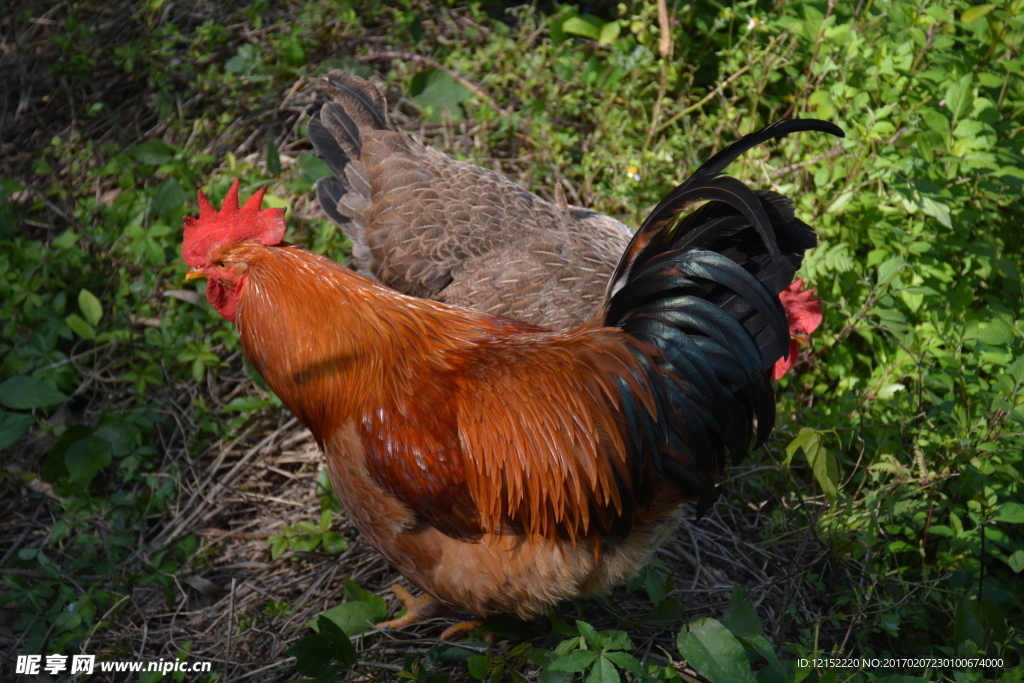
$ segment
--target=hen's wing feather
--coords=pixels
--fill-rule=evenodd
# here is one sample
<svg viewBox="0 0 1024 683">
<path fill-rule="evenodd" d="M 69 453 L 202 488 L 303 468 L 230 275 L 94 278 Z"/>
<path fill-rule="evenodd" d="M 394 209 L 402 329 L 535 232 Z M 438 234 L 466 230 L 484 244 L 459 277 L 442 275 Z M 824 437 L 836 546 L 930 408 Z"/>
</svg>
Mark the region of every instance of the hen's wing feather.
<svg viewBox="0 0 1024 683">
<path fill-rule="evenodd" d="M 385 100 L 372 84 L 338 70 L 321 78 L 321 86 L 332 101 L 315 103 L 310 109 L 309 136 L 318 153 L 325 159 L 334 174 L 318 181 L 317 196 L 328 215 L 340 225 L 352 241 L 359 270 L 404 293 L 468 307 L 557 329 L 567 329 L 590 319 L 597 307 L 607 279 L 632 233 L 619 222 L 595 212 L 548 203 L 495 172 L 454 160 L 425 146 L 390 123 Z"/>
</svg>

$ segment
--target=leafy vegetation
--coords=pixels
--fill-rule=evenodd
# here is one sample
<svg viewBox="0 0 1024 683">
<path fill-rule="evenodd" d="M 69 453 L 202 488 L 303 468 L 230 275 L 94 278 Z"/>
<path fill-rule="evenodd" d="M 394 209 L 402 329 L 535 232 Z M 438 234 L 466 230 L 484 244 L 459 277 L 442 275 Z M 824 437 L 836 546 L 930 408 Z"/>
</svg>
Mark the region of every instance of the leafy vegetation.
<svg viewBox="0 0 1024 683">
<path fill-rule="evenodd" d="M 242 364 L 235 332 L 183 285 L 179 227 L 199 187 L 218 204 L 235 176 L 249 189 L 269 184 L 268 204 L 290 209 L 289 239 L 343 260 L 348 244 L 311 205 L 311 186 L 326 170 L 303 141 L 303 109 L 315 74 L 338 67 L 385 80 L 397 109 L 449 154 L 498 168 L 542 194 L 561 181 L 571 201 L 638 223 L 648 208 L 723 143 L 782 116 L 813 116 L 837 122 L 848 134 L 841 144 L 808 135 L 749 153 L 736 174 L 788 194 L 822 238 L 801 273 L 825 300 L 826 318 L 805 358 L 779 386 L 780 423 L 759 464 L 728 484 L 727 506 L 758 509 L 758 547 L 769 549 L 800 535 L 824 557 L 796 568 L 800 588 L 783 599 L 750 600 L 739 586 L 716 610 L 692 610 L 686 588 L 651 566 L 627 588 L 645 588 L 653 618 L 598 631 L 591 615 L 520 636 L 511 646 L 488 650 L 484 642 L 414 651 L 390 667 L 399 678 L 438 683 L 442 668 L 480 680 L 678 680 L 683 663 L 711 681 L 872 681 L 900 675 L 930 680 L 1020 680 L 1024 602 L 1019 586 L 1024 563 L 1024 321 L 1022 211 L 1024 116 L 1024 2 L 866 0 L 856 3 L 676 2 L 670 58 L 660 58 L 656 3 L 636 0 L 597 10 L 443 3 L 306 0 L 274 7 L 260 0 L 216 11 L 149 0 L 129 6 L 13 4 L 0 20 L 9 41 L 0 62 L 6 80 L 0 187 L 0 443 L 7 464 L 0 475 L 10 524 L 3 533 L 0 643 L 15 654 L 95 651 L 96 643 L 131 607 L 138 586 L 158 585 L 173 606 L 183 577 L 210 561 L 211 545 L 176 519 L 195 497 L 209 496 L 210 461 L 256 434 L 285 426 L 279 403 Z M 344 605 L 314 621 L 319 633 L 293 646 L 299 673 L 327 680 L 360 663 L 357 651 L 375 636 L 363 626 L 384 616 L 381 598 L 348 581 Z M 346 551 L 353 538 L 332 528 L 344 515 L 323 485 L 306 518 L 262 540 L 272 560 Z M 886 669 L 800 666 L 800 658 L 952 657 L 954 664 Z M 954 662 L 968 656 L 1002 659 L 1003 667 L 965 667 Z M 638 647 L 650 633 L 667 631 L 676 647 Z M 133 651 L 126 644 L 106 643 L 112 657 Z M 271 600 L 262 618 L 291 610 Z"/>
</svg>

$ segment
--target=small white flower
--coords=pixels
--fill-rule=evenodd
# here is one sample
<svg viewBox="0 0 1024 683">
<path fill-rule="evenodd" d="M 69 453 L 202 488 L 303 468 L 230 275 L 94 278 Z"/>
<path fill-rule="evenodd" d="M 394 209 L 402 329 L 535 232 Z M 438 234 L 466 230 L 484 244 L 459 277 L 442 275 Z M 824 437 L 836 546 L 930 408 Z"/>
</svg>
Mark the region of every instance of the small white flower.
<svg viewBox="0 0 1024 683">
<path fill-rule="evenodd" d="M 630 165 L 627 170 L 627 176 L 631 179 L 638 182 L 641 178 L 638 167 L 634 165 Z"/>
<path fill-rule="evenodd" d="M 747 29 L 749 31 L 764 23 L 764 20 L 754 16 L 747 15 L 748 20 Z"/>
</svg>

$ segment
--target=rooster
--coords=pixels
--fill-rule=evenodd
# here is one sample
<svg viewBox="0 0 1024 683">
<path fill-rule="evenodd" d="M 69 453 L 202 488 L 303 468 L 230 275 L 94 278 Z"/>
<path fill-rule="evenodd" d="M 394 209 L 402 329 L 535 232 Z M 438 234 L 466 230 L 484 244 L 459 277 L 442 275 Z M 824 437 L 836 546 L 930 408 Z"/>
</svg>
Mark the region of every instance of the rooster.
<svg viewBox="0 0 1024 683">
<path fill-rule="evenodd" d="M 556 185 L 555 203 L 547 202 L 496 172 L 450 158 L 392 125 L 385 100 L 377 88 L 365 80 L 338 69 L 320 78 L 320 87 L 330 98 L 310 106 L 307 133 L 318 154 L 326 161 L 333 173 L 318 180 L 315 192 L 323 209 L 344 231 L 353 244 L 353 255 L 358 271 L 402 293 L 471 308 L 557 330 L 567 330 L 588 321 L 596 313 L 609 278 L 633 234 L 625 224 L 597 212 L 567 204 L 560 185 Z M 796 340 L 805 341 L 821 321 L 820 301 L 798 287 L 785 290 L 781 298 L 794 336 L 791 354 L 776 363 L 772 379 L 782 378 L 797 359 Z"/>
<path fill-rule="evenodd" d="M 767 439 L 775 419 L 772 367 L 791 352 L 789 326 L 779 295 L 789 288 L 805 251 L 817 243 L 813 229 L 795 217 L 791 201 L 771 191 L 755 191 L 721 171 L 753 145 L 800 130 L 844 135 L 835 125 L 815 120 L 791 120 L 770 125 L 720 151 L 659 203 L 630 241 L 609 280 L 596 314 L 581 326 L 561 332 L 471 309 L 403 295 L 311 251 L 286 243 L 283 209 L 260 209 L 262 189 L 239 208 L 237 180 L 219 212 L 199 193 L 199 218 L 186 217 L 183 248 L 189 279 L 207 278 L 207 299 L 223 317 L 236 324 L 245 354 L 284 403 L 312 433 L 325 456 L 334 488 L 356 529 L 427 595 L 409 601 L 405 624 L 431 612 L 437 601 L 484 616 L 498 612 L 535 617 L 564 599 L 601 594 L 632 576 L 676 529 L 690 501 L 701 515 L 711 503 L 728 454 L 736 462 Z"/>
</svg>

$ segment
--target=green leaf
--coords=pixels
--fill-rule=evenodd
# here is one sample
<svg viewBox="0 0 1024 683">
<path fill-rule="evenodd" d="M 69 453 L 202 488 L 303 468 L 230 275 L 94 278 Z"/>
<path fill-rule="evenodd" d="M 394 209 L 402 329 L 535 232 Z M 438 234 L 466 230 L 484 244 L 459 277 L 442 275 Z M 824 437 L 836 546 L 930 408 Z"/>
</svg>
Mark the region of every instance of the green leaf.
<svg viewBox="0 0 1024 683">
<path fill-rule="evenodd" d="M 621 650 L 632 649 L 633 645 L 627 632 L 622 630 L 605 630 L 600 632 L 602 644 L 601 649 L 606 651 L 613 650 Z"/>
<path fill-rule="evenodd" d="M 296 658 L 295 669 L 304 676 L 317 676 L 327 667 L 331 660 L 331 643 L 328 637 L 317 634 L 303 638 L 296 642 L 287 650 L 286 654 Z"/>
<path fill-rule="evenodd" d="M 603 656 L 612 662 L 618 667 L 642 679 L 645 673 L 641 664 L 633 655 L 620 651 L 611 651 L 603 653 Z"/>
<path fill-rule="evenodd" d="M 180 184 L 175 178 L 168 178 L 158 186 L 153 198 L 152 209 L 164 222 L 171 223 L 180 217 L 176 215 L 184 206 L 185 194 Z"/>
<path fill-rule="evenodd" d="M 37 408 L 43 408 L 61 404 L 68 400 L 68 396 L 35 377 L 25 375 L 12 377 L 0 384 L 0 404 L 16 410 L 25 410 Z"/>
<path fill-rule="evenodd" d="M 59 236 L 51 241 L 51 246 L 56 249 L 61 250 L 68 249 L 73 246 L 78 242 L 80 236 L 75 232 L 73 228 L 68 228 Z"/>
<path fill-rule="evenodd" d="M 1017 550 L 1006 559 L 1007 563 L 1015 573 L 1020 573 L 1024 568 L 1024 550 Z"/>
<path fill-rule="evenodd" d="M 893 278 L 900 269 L 905 263 L 904 259 L 900 256 L 895 256 L 888 259 L 879 265 L 877 281 L 880 286 L 884 286 L 890 284 Z"/>
<path fill-rule="evenodd" d="M 151 139 L 136 147 L 133 153 L 134 157 L 141 162 L 155 166 L 161 165 L 169 162 L 173 159 L 174 153 L 173 149 L 161 141 L 156 139 Z"/>
<path fill-rule="evenodd" d="M 837 213 L 847 206 L 854 197 L 854 193 L 851 191 L 847 191 L 840 194 L 829 206 L 826 211 L 826 213 Z"/>
<path fill-rule="evenodd" d="M 367 603 L 360 601 L 349 601 L 332 608 L 323 613 L 316 620 L 306 623 L 311 628 L 319 632 L 322 620 L 326 619 L 339 628 L 348 636 L 358 635 L 371 629 L 375 620 L 373 608 Z"/>
<path fill-rule="evenodd" d="M 924 213 L 935 218 L 942 225 L 947 228 L 951 228 L 952 224 L 950 210 L 948 206 L 929 197 L 922 197 L 920 203 L 921 208 Z"/>
<path fill-rule="evenodd" d="M 0 451 L 4 450 L 18 441 L 31 427 L 35 423 L 35 419 L 31 414 L 13 413 L 0 410 Z"/>
<path fill-rule="evenodd" d="M 490 661 L 487 656 L 480 655 L 476 655 L 465 659 L 470 676 L 477 680 L 485 680 L 488 676 L 490 672 Z"/>
<path fill-rule="evenodd" d="M 1017 385 L 1024 383 L 1024 355 L 1016 359 L 1006 370 L 1007 374 L 1013 378 Z"/>
<path fill-rule="evenodd" d="M 240 74 L 250 72 L 258 65 L 262 57 L 260 46 L 250 43 L 246 43 L 238 48 L 237 55 L 231 58 L 225 63 L 224 67 L 227 72 Z"/>
<path fill-rule="evenodd" d="M 459 646 L 441 646 L 432 648 L 426 653 L 425 660 L 426 665 L 447 664 L 465 662 L 471 657 L 476 656 L 476 652 Z"/>
<path fill-rule="evenodd" d="M 330 530 L 322 532 L 321 539 L 324 551 L 330 553 L 339 553 L 343 552 L 349 548 L 349 544 L 348 539 Z"/>
<path fill-rule="evenodd" d="M 595 650 L 601 649 L 604 644 L 604 640 L 591 625 L 583 621 L 577 620 L 576 625 L 579 632 L 586 642 L 588 647 Z"/>
<path fill-rule="evenodd" d="M 788 466 L 796 452 L 802 448 L 808 447 L 815 448 L 819 446 L 821 437 L 818 431 L 804 426 L 787 447 L 785 463 Z"/>
<path fill-rule="evenodd" d="M 689 623 L 680 633 L 677 640 L 677 647 L 682 655 L 696 671 L 713 683 L 754 683 L 755 678 L 745 651 L 741 643 L 716 619 L 706 618 Z"/>
<path fill-rule="evenodd" d="M 110 464 L 112 459 L 111 446 L 104 440 L 94 437 L 77 441 L 68 447 L 64 457 L 65 465 L 72 480 L 81 486 L 87 487 L 100 469 Z"/>
<path fill-rule="evenodd" d="M 730 605 L 723 615 L 721 622 L 742 643 L 754 650 L 773 666 L 781 676 L 784 672 L 780 663 L 771 645 L 764 636 L 763 627 L 756 610 L 742 586 L 736 584 L 733 589 L 730 600 Z"/>
<path fill-rule="evenodd" d="M 620 24 L 616 21 L 611 21 L 604 24 L 600 30 L 599 39 L 599 43 L 602 45 L 610 45 L 616 40 L 617 40 L 620 34 Z"/>
<path fill-rule="evenodd" d="M 1005 642 L 1008 634 L 1007 628 L 1006 617 L 1001 607 L 993 601 L 987 600 L 981 600 L 977 602 L 979 618 L 985 631 L 986 640 L 981 643 L 986 645 L 995 642 Z"/>
<path fill-rule="evenodd" d="M 818 482 L 829 501 L 834 503 L 838 496 L 838 486 L 840 478 L 839 465 L 837 458 L 832 452 L 825 448 L 821 448 L 816 451 L 807 452 L 808 461 Z"/>
<path fill-rule="evenodd" d="M 881 386 L 875 394 L 876 399 L 888 400 L 892 398 L 897 392 L 906 388 L 904 384 L 900 383 L 886 383 Z"/>
<path fill-rule="evenodd" d="M 93 430 L 83 425 L 71 425 L 62 433 L 45 458 L 41 470 L 41 475 L 45 481 L 55 482 L 69 474 L 66 465 L 65 456 L 69 447 L 80 440 L 92 437 Z"/>
<path fill-rule="evenodd" d="M 440 120 L 442 112 L 448 112 L 454 120 L 462 120 L 464 115 L 459 105 L 472 96 L 472 92 L 452 77 L 448 72 L 437 69 L 428 69 L 418 73 L 412 80 L 411 87 L 413 98 L 420 106 L 429 111 L 432 118 L 436 120 Z"/>
<path fill-rule="evenodd" d="M 255 396 L 241 396 L 233 399 L 220 408 L 221 412 L 238 412 L 249 413 L 264 407 L 273 406 L 273 402 L 265 400 Z"/>
<path fill-rule="evenodd" d="M 974 6 L 964 11 L 961 16 L 961 21 L 967 25 L 984 17 L 997 7 L 991 3 Z"/>
<path fill-rule="evenodd" d="M 86 320 L 90 325 L 94 327 L 99 323 L 103 316 L 103 308 L 99 300 L 92 292 L 84 288 L 80 292 L 78 298 L 78 305 Z"/>
<path fill-rule="evenodd" d="M 787 466 L 798 449 L 803 451 L 815 477 L 829 501 L 834 503 L 838 494 L 839 472 L 839 464 L 834 454 L 824 447 L 821 433 L 816 430 L 804 427 L 786 449 L 787 456 L 785 462 Z"/>
<path fill-rule="evenodd" d="M 954 643 L 959 645 L 969 640 L 981 647 L 985 647 L 989 643 L 1000 640 L 1005 639 L 1006 629 L 1005 617 L 997 605 L 989 601 L 976 601 L 966 594 L 957 604 L 954 617 Z"/>
<path fill-rule="evenodd" d="M 997 522 L 1013 524 L 1024 524 L 1024 505 L 1014 502 L 1007 502 L 1002 504 L 993 519 Z"/>
<path fill-rule="evenodd" d="M 571 17 L 562 24 L 562 30 L 566 33 L 580 36 L 594 40 L 599 40 L 604 25 L 592 23 L 581 17 Z"/>
<path fill-rule="evenodd" d="M 96 334 L 94 328 L 79 316 L 74 314 L 70 314 L 65 319 L 65 324 L 76 334 L 83 339 L 88 340 L 94 340 Z"/>
<path fill-rule="evenodd" d="M 741 585 L 735 584 L 732 590 L 729 607 L 724 613 L 720 623 L 724 626 L 735 636 L 744 636 L 758 634 L 763 634 L 763 628 L 755 608 Z"/>
<path fill-rule="evenodd" d="M 268 543 L 270 544 L 272 561 L 278 559 L 288 548 L 288 541 L 283 535 L 273 534 L 268 539 Z"/>
<path fill-rule="evenodd" d="M 554 671 L 561 671 L 575 673 L 584 671 L 588 667 L 598 658 L 598 653 L 592 650 L 575 650 L 556 659 L 548 668 Z"/>
<path fill-rule="evenodd" d="M 940 111 L 930 107 L 923 107 L 920 112 L 923 120 L 929 129 L 942 135 L 948 137 L 951 131 L 949 119 Z"/>
<path fill-rule="evenodd" d="M 287 36 L 282 41 L 283 52 L 286 60 L 291 66 L 301 66 L 305 65 L 307 58 L 306 52 L 302 43 L 301 39 L 296 36 Z"/>
<path fill-rule="evenodd" d="M 980 341 L 991 346 L 1001 346 L 1009 344 L 1016 336 L 1016 332 L 1012 326 L 1006 322 L 1000 319 L 995 319 L 980 325 L 975 337 Z"/>
<path fill-rule="evenodd" d="M 605 656 L 600 656 L 593 665 L 585 679 L 587 683 L 620 683 L 620 676 L 617 669 L 612 662 Z"/>
<path fill-rule="evenodd" d="M 311 152 L 300 157 L 298 162 L 302 170 L 302 177 L 310 186 L 321 178 L 332 174 L 332 171 L 325 161 Z"/>
<path fill-rule="evenodd" d="M 357 583 L 346 577 L 343 579 L 343 583 L 346 596 L 350 600 L 363 602 L 370 606 L 372 614 L 372 618 L 374 622 L 383 621 L 387 615 L 387 607 L 386 603 L 382 597 L 360 587 Z"/>
<path fill-rule="evenodd" d="M 969 113 L 973 105 L 973 74 L 968 73 L 953 84 L 947 89 L 946 98 L 946 105 L 952 113 L 955 121 L 961 119 Z"/>
<path fill-rule="evenodd" d="M 644 576 L 644 585 L 647 593 L 652 604 L 656 607 L 663 601 L 666 595 L 666 588 L 664 576 L 659 572 L 652 568 L 648 568 Z"/>
<path fill-rule="evenodd" d="M 317 621 L 319 635 L 326 635 L 331 643 L 331 656 L 347 670 L 359 659 L 351 643 L 348 635 L 336 624 L 322 614 Z"/>
</svg>

